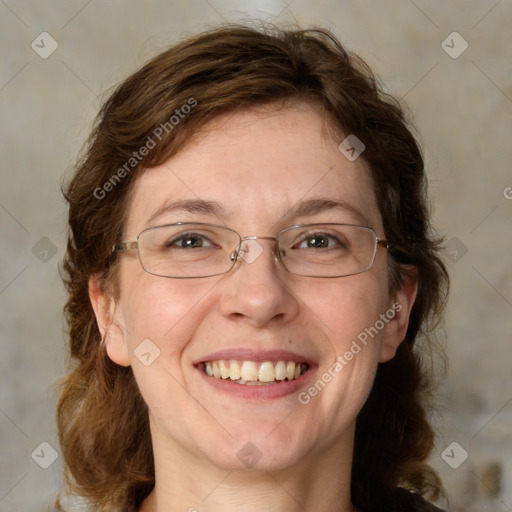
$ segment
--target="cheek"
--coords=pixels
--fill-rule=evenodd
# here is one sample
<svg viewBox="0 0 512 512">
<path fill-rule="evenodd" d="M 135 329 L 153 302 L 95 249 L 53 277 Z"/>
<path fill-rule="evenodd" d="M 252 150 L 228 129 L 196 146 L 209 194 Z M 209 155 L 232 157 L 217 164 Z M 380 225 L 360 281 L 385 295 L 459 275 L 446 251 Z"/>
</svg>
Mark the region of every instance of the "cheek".
<svg viewBox="0 0 512 512">
<path fill-rule="evenodd" d="M 345 351 L 350 346 L 350 342 L 374 325 L 384 311 L 388 302 L 387 289 L 387 281 L 378 274 L 370 272 L 354 276 L 326 281 L 302 291 L 300 297 L 306 309 L 318 320 L 330 344 L 330 348 L 338 354 Z"/>
<path fill-rule="evenodd" d="M 193 332 L 194 326 L 200 321 L 200 317 L 204 312 L 204 302 L 208 295 L 209 287 L 199 281 L 189 280 L 176 280 L 161 278 L 144 272 L 133 274 L 127 277 L 121 290 L 121 304 L 125 327 L 125 336 L 132 355 L 137 346 L 144 340 L 149 339 L 157 346 L 163 355 L 170 355 L 180 353 Z"/>
<path fill-rule="evenodd" d="M 185 282 L 161 278 L 144 273 L 148 275 L 133 276 L 125 281 L 121 293 L 122 314 L 125 321 L 125 341 L 128 347 L 132 369 L 140 391 L 151 412 L 163 421 L 171 421 L 173 409 L 183 410 L 190 406 L 190 396 L 186 391 L 186 384 L 183 371 L 183 353 L 207 310 L 210 286 L 191 280 Z"/>
<path fill-rule="evenodd" d="M 387 280 L 378 273 L 368 273 L 330 281 L 318 287 L 317 292 L 309 295 L 309 299 L 304 298 L 304 304 L 310 312 L 311 317 L 318 319 L 317 323 L 325 335 L 325 357 L 316 379 L 299 399 L 314 409 L 328 412 L 332 422 L 327 421 L 327 425 L 335 431 L 343 427 L 348 419 L 355 417 L 364 403 L 372 387 L 381 349 L 381 336 L 387 324 L 382 325 L 381 316 L 385 311 L 388 303 Z"/>
</svg>

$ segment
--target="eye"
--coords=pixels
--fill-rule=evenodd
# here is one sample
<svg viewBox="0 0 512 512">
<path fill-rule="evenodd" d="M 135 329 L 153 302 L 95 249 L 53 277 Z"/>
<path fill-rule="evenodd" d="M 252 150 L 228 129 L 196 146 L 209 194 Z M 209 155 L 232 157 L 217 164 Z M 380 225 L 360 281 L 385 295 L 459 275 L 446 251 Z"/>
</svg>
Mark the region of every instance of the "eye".
<svg viewBox="0 0 512 512">
<path fill-rule="evenodd" d="M 311 248 L 317 249 L 340 248 L 348 248 L 347 244 L 339 240 L 339 238 L 331 234 L 323 233 L 314 233 L 308 235 L 298 244 L 293 247 L 294 248 L 302 249 Z"/>
<path fill-rule="evenodd" d="M 197 248 L 214 247 L 218 246 L 212 242 L 206 237 L 200 234 L 196 233 L 186 233 L 170 240 L 165 243 L 165 247 L 170 248 Z"/>
</svg>

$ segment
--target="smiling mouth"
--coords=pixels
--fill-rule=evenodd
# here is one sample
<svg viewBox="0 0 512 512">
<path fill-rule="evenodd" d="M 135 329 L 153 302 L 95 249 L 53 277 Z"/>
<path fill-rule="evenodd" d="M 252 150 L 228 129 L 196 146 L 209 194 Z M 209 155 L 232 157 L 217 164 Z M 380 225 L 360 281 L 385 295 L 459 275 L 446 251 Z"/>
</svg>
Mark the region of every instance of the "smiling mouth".
<svg viewBox="0 0 512 512">
<path fill-rule="evenodd" d="M 306 373 L 309 368 L 309 364 L 283 360 L 258 362 L 247 360 L 242 361 L 234 360 L 222 360 L 207 361 L 200 364 L 200 369 L 209 376 L 217 379 L 244 385 L 267 385 L 278 384 L 282 382 L 295 380 Z"/>
</svg>

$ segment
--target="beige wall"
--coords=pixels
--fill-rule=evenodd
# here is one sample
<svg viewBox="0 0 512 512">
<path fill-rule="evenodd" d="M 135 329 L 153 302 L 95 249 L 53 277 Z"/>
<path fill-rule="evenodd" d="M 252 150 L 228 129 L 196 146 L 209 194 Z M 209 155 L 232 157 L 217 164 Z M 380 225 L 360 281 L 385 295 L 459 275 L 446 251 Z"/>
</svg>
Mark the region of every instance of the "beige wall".
<svg viewBox="0 0 512 512">
<path fill-rule="evenodd" d="M 439 442 L 431 460 L 445 479 L 454 511 L 512 511 L 512 263 L 512 175 L 511 171 L 512 83 L 512 2 L 492 0 L 388 0 L 250 1 L 208 0 L 134 2 L 87 0 L 34 2 L 7 0 L 0 3 L 0 87 L 2 176 L 0 199 L 1 244 L 0 293 L 1 342 L 0 349 L 0 510 L 47 511 L 61 475 L 59 459 L 46 470 L 39 466 L 52 461 L 52 451 L 43 441 L 58 449 L 54 423 L 55 398 L 50 387 L 64 367 L 61 308 L 65 298 L 56 268 L 64 250 L 65 206 L 59 192 L 59 180 L 71 165 L 88 132 L 101 95 L 158 50 L 183 35 L 225 20 L 251 16 L 278 17 L 332 28 L 350 48 L 360 53 L 382 76 L 391 92 L 404 97 L 410 106 L 424 143 L 434 203 L 435 224 L 449 239 L 453 284 L 446 329 L 449 362 L 448 377 L 443 381 Z M 502 470 L 502 489 L 498 497 L 488 497 L 497 473 L 492 467 Z M 33 40 L 39 53 L 50 52 L 52 41 L 39 34 L 48 32 L 59 46 L 46 60 L 30 47 Z M 462 459 L 463 448 L 470 457 L 456 469 Z M 465 52 L 453 59 L 464 47 L 464 40 L 469 46 Z M 448 35 L 456 30 L 463 39 Z"/>
</svg>

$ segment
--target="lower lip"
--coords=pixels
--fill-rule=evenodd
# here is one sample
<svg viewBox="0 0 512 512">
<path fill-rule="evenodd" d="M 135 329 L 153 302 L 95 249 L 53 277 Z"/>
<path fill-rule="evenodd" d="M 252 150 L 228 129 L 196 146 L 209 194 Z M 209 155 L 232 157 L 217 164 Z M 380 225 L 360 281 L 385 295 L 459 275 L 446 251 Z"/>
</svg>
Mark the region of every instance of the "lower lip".
<svg viewBox="0 0 512 512">
<path fill-rule="evenodd" d="M 276 384 L 264 385 L 245 385 L 230 381 L 209 376 L 198 367 L 197 370 L 205 381 L 219 391 L 234 396 L 244 399 L 257 401 L 272 400 L 284 397 L 297 392 L 301 387 L 305 386 L 312 376 L 316 367 L 310 366 L 307 372 L 292 381 L 282 381 Z"/>
</svg>

